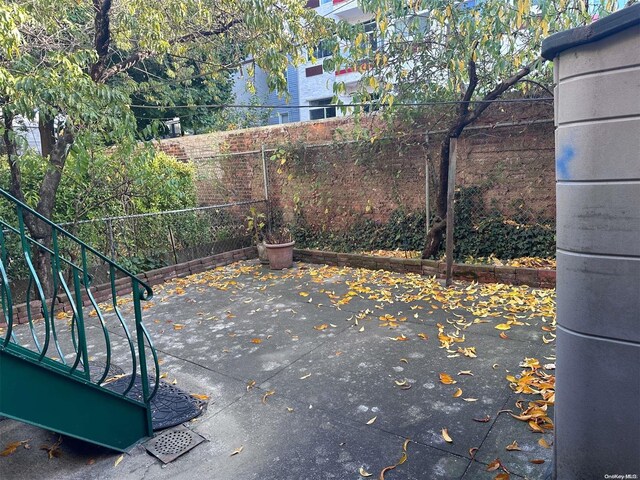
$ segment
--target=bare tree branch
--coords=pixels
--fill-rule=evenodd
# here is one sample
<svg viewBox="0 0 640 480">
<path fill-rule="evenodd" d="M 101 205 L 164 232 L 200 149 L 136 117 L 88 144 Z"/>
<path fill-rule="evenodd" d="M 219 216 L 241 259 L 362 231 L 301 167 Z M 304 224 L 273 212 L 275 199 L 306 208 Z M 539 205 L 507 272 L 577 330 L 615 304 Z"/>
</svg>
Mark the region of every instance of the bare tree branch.
<svg viewBox="0 0 640 480">
<path fill-rule="evenodd" d="M 221 35 L 227 32 L 235 25 L 239 24 L 243 22 L 242 18 L 235 18 L 220 26 L 212 30 L 208 30 L 193 32 L 182 36 L 175 39 L 175 43 L 187 43 L 195 40 L 199 38 L 203 38 L 208 37 Z"/>
</svg>

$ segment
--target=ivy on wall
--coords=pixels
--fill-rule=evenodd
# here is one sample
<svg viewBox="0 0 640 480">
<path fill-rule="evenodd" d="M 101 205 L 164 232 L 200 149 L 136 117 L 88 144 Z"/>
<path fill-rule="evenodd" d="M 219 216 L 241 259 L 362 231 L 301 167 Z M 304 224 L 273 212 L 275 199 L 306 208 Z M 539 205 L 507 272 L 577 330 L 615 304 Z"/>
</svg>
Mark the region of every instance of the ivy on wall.
<svg viewBox="0 0 640 480">
<path fill-rule="evenodd" d="M 476 258 L 493 256 L 503 260 L 531 256 L 549 258 L 555 257 L 555 222 L 551 219 L 539 219 L 533 222 L 522 213 L 507 217 L 496 209 L 488 209 L 482 202 L 481 187 L 471 187 L 458 190 L 456 202 L 455 259 L 459 260 L 470 257 Z M 425 217 L 423 211 L 408 211 L 404 209 L 397 209 L 391 215 L 388 222 L 382 223 L 368 219 L 355 221 L 347 230 L 335 231 L 311 227 L 305 218 L 304 209 L 299 209 L 290 229 L 299 248 L 324 249 L 339 252 L 353 252 L 379 250 L 422 250 L 425 234 Z"/>
</svg>

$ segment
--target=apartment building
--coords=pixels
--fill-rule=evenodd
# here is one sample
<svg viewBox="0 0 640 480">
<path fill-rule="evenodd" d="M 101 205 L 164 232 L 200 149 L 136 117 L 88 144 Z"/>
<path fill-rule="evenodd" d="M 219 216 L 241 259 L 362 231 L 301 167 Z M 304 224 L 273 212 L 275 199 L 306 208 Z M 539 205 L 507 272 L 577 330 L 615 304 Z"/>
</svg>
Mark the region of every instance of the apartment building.
<svg viewBox="0 0 640 480">
<path fill-rule="evenodd" d="M 351 102 L 351 96 L 361 75 L 349 67 L 325 73 L 322 60 L 331 55 L 331 51 L 319 44 L 314 51 L 315 60 L 296 67 L 290 64 L 287 71 L 288 92 L 269 92 L 264 72 L 257 68 L 252 81 L 255 87 L 255 93 L 248 92 L 246 88 L 247 80 L 246 73 L 237 75 L 234 90 L 237 104 L 246 104 L 256 101 L 262 104 L 277 105 L 270 113 L 267 123 L 272 124 L 314 120 L 342 116 L 341 111 L 331 106 L 334 94 L 333 85 L 337 82 L 345 83 L 346 93 L 337 97 L 345 103 Z M 365 14 L 359 6 L 357 0 L 309 0 L 306 8 L 314 8 L 318 15 L 328 18 L 346 21 L 352 24 L 362 24 L 370 42 L 375 46 L 377 41 L 375 22 L 370 14 Z M 298 105 L 302 108 L 291 108 Z"/>
</svg>

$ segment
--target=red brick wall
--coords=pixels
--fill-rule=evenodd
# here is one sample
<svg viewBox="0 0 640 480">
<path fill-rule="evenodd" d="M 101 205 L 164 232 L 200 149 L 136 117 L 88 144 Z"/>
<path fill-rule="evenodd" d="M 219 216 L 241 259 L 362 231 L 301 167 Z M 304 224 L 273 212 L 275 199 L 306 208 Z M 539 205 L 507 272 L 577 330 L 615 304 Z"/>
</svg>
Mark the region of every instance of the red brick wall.
<svg viewBox="0 0 640 480">
<path fill-rule="evenodd" d="M 295 153 L 283 165 L 268 158 L 274 153 L 267 150 L 270 197 L 276 206 L 282 209 L 287 219 L 291 219 L 296 210 L 301 210 L 307 220 L 317 227 L 340 229 L 363 217 L 383 221 L 398 207 L 414 210 L 425 208 L 425 159 L 429 157 L 433 178 L 436 178 L 442 129 L 446 127 L 441 113 L 433 115 L 410 127 L 400 124 L 387 128 L 378 117 L 370 117 L 356 124 L 351 117 L 264 127 L 163 140 L 159 144 L 162 149 L 180 159 L 193 162 L 197 168 L 198 198 L 202 205 L 264 198 L 261 146 L 271 149 L 285 144 L 285 151 Z M 555 213 L 554 138 L 552 105 L 510 105 L 493 105 L 478 123 L 464 133 L 459 142 L 457 184 L 461 186 L 486 185 L 485 201 L 509 213 L 523 207 L 539 216 L 553 217 Z M 374 143 L 365 137 L 373 133 L 379 138 Z M 354 142 L 354 138 L 363 135 L 365 140 Z M 517 123 L 517 126 L 500 126 L 505 123 Z"/>
</svg>

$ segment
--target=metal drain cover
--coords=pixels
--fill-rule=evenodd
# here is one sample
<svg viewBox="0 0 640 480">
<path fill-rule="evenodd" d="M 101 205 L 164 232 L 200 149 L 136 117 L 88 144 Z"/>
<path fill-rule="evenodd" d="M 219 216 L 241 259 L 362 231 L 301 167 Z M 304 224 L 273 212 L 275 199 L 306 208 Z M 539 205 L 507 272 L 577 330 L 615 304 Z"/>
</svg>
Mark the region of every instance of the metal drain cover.
<svg viewBox="0 0 640 480">
<path fill-rule="evenodd" d="M 202 436 L 183 426 L 179 426 L 165 431 L 145 443 L 146 450 L 165 464 L 171 462 L 195 447 L 205 440 Z"/>
</svg>

